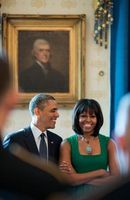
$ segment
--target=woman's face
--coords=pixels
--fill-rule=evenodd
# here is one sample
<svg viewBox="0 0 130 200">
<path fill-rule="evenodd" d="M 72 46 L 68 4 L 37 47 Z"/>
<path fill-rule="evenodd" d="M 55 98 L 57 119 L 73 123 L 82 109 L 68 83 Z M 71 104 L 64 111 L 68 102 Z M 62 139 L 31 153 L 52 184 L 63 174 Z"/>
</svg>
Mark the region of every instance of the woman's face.
<svg viewBox="0 0 130 200">
<path fill-rule="evenodd" d="M 83 132 L 83 134 L 87 134 L 90 135 L 94 133 L 94 130 L 96 126 L 97 122 L 97 118 L 94 112 L 90 112 L 89 110 L 85 112 L 84 112 L 79 115 L 79 125 Z"/>
</svg>

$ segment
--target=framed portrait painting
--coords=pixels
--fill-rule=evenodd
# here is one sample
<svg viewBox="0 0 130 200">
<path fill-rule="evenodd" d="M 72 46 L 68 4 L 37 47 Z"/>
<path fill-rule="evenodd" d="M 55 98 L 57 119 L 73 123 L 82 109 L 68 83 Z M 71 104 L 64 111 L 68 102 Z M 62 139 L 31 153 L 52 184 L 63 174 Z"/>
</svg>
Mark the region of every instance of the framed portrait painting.
<svg viewBox="0 0 130 200">
<path fill-rule="evenodd" d="M 74 104 L 76 100 L 84 96 L 85 68 L 85 63 L 86 21 L 86 15 L 13 15 L 3 14 L 3 45 L 8 55 L 10 61 L 13 74 L 13 78 L 14 84 L 19 94 L 19 105 L 26 105 L 33 96 L 38 93 L 45 93 L 53 95 L 60 104 L 66 106 Z"/>
</svg>

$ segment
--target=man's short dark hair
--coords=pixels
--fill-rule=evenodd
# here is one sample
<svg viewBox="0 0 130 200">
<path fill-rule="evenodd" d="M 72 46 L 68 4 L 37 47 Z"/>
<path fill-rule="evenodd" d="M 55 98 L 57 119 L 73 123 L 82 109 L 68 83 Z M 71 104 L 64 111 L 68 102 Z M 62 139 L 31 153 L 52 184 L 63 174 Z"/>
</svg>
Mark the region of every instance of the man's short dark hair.
<svg viewBox="0 0 130 200">
<path fill-rule="evenodd" d="M 1 53 L 0 56 L 0 98 L 1 98 L 9 87 L 10 87 L 12 78 L 11 74 L 10 67 L 8 60 L 4 54 L 5 53 Z"/>
<path fill-rule="evenodd" d="M 76 134 L 84 135 L 83 134 L 83 132 L 79 125 L 79 116 L 81 113 L 89 111 L 90 113 L 94 113 L 96 115 L 97 121 L 97 122 L 93 135 L 94 136 L 96 137 L 99 133 L 99 131 L 101 127 L 103 124 L 103 116 L 101 108 L 99 104 L 96 100 L 92 99 L 82 99 L 78 101 L 75 106 L 73 112 L 73 122 L 72 127 Z"/>
<path fill-rule="evenodd" d="M 33 97 L 30 102 L 29 105 L 29 110 L 32 115 L 34 115 L 34 110 L 37 106 L 40 110 L 43 110 L 46 102 L 48 102 L 50 100 L 55 100 L 55 98 L 54 97 L 50 95 L 44 94 L 40 93 L 42 94 L 39 94 Z"/>
</svg>

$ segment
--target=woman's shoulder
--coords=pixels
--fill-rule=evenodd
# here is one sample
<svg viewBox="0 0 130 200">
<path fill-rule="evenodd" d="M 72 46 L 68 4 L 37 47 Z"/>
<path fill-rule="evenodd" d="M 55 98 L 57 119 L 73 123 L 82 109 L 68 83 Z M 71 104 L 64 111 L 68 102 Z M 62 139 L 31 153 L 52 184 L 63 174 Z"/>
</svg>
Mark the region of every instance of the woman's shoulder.
<svg viewBox="0 0 130 200">
<path fill-rule="evenodd" d="M 102 134 L 99 134 L 99 138 L 104 141 L 107 141 L 107 143 L 110 139 L 110 137 Z"/>
<path fill-rule="evenodd" d="M 75 135 L 72 135 L 66 139 L 69 143 L 71 143 L 75 141 L 76 139 L 77 141 L 77 136 L 78 138 L 77 134 L 73 134 Z"/>
</svg>

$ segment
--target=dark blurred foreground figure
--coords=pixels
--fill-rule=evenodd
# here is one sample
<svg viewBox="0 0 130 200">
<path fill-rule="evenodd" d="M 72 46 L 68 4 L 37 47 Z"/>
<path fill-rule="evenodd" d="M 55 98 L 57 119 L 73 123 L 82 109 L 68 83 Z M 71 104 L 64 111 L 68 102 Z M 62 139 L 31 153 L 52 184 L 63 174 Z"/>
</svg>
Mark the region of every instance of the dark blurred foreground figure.
<svg viewBox="0 0 130 200">
<path fill-rule="evenodd" d="M 2 199 L 20 199 L 22 195 L 24 199 L 47 199 L 54 194 L 61 191 L 65 190 L 66 186 L 62 181 L 63 180 L 61 175 L 55 166 L 51 165 L 45 165 L 44 161 L 39 160 L 37 157 L 34 157 L 29 153 L 25 151 L 18 147 L 14 148 L 9 152 L 3 149 L 1 140 L 2 138 L 2 133 L 3 127 L 6 121 L 10 111 L 14 107 L 16 100 L 16 94 L 13 89 L 10 70 L 9 69 L 9 65 L 7 59 L 2 55 L 0 58 L 0 191 Z"/>
</svg>

